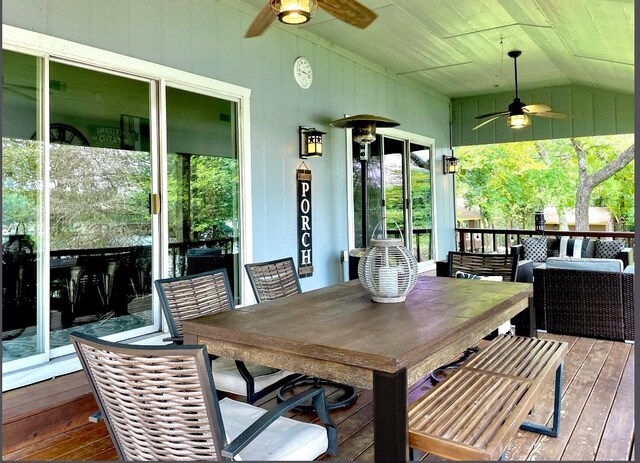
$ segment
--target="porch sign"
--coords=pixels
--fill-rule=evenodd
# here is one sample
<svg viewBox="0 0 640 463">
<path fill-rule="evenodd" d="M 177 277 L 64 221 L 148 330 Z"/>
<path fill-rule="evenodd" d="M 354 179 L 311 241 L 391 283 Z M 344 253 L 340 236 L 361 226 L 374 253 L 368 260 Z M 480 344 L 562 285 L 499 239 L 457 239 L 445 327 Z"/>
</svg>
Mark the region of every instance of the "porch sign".
<svg viewBox="0 0 640 463">
<path fill-rule="evenodd" d="M 297 182 L 298 220 L 298 273 L 300 278 L 308 277 L 313 275 L 312 253 L 311 192 L 311 184 L 312 176 L 310 170 L 300 169 L 296 170 Z"/>
</svg>

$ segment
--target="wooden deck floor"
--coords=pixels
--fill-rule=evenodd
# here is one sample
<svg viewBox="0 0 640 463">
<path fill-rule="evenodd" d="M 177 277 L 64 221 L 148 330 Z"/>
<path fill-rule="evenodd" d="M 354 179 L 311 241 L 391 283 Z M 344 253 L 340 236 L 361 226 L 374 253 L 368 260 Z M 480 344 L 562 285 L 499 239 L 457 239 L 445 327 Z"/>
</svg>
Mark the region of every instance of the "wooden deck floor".
<svg viewBox="0 0 640 463">
<path fill-rule="evenodd" d="M 506 460 L 584 461 L 605 460 L 634 460 L 634 350 L 632 345 L 617 342 L 544 334 L 540 336 L 568 341 L 571 349 L 565 360 L 560 437 L 553 438 L 529 432 L 519 431 L 507 450 Z M 3 460 L 44 461 L 56 460 L 77 461 L 93 461 L 118 460 L 104 423 L 88 423 L 73 430 L 3 455 Z M 338 426 L 339 452 L 336 458 L 324 457 L 325 461 L 373 461 L 372 391 L 362 390 L 355 404 L 346 409 L 333 411 L 330 415 Z M 541 401 L 533 410 L 531 421 L 544 423 L 551 417 L 553 388 L 551 383 Z M 412 386 L 409 392 L 409 402 L 413 401 L 430 387 L 430 381 L 424 380 Z M 267 408 L 275 404 L 275 399 L 265 399 L 261 405 Z M 312 418 L 311 414 L 300 413 L 295 417 L 306 421 Z M 423 460 L 434 460 L 433 456 L 426 455 Z"/>
</svg>

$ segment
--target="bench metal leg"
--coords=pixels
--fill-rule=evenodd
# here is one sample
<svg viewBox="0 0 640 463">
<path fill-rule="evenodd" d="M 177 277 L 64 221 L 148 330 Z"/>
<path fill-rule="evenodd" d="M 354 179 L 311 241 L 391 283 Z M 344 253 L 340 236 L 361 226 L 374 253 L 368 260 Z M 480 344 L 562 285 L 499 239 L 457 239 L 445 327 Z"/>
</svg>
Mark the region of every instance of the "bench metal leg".
<svg viewBox="0 0 640 463">
<path fill-rule="evenodd" d="M 556 371 L 554 406 L 553 424 L 552 427 L 544 426 L 536 423 L 524 422 L 520 427 L 520 429 L 528 431 L 536 432 L 553 437 L 557 437 L 559 430 L 560 412 L 562 388 L 562 382 L 563 362 L 558 367 Z"/>
</svg>

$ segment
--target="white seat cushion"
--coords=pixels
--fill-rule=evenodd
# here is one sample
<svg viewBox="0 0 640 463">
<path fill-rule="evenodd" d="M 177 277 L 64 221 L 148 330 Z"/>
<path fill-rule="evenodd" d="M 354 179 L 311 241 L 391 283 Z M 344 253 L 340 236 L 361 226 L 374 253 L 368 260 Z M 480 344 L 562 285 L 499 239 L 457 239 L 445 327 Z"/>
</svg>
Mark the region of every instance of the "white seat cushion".
<svg viewBox="0 0 640 463">
<path fill-rule="evenodd" d="M 328 445 L 327 431 L 324 426 L 301 422 L 285 417 L 280 417 L 269 426 L 242 451 L 236 456 L 236 460 L 253 461 L 311 461 L 326 452 Z M 261 416 L 266 413 L 264 409 L 224 397 L 219 403 L 223 422 L 228 442 L 232 441 Z"/>
<path fill-rule="evenodd" d="M 233 359 L 225 358 L 221 357 L 212 361 L 212 372 L 216 389 L 222 391 L 242 395 L 246 395 L 247 390 L 245 380 L 240 374 Z M 247 368 L 255 378 L 255 382 L 254 391 L 258 392 L 285 377 L 293 373 L 286 371 L 254 364 L 246 363 Z"/>
</svg>

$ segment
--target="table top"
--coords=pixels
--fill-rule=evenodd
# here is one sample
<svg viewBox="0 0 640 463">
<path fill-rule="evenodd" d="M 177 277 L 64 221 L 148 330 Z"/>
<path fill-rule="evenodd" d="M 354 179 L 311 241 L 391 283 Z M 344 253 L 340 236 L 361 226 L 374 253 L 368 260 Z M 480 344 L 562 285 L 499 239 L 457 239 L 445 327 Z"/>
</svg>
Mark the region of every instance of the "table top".
<svg viewBox="0 0 640 463">
<path fill-rule="evenodd" d="M 388 304 L 374 302 L 358 280 L 340 284 L 276 300 L 249 306 L 184 322 L 184 335 L 195 335 L 199 343 L 206 344 L 210 353 L 225 355 L 269 365 L 270 354 L 300 358 L 301 365 L 282 364 L 277 361 L 271 365 L 305 373 L 305 358 L 325 362 L 324 369 L 340 366 L 352 367 L 356 370 L 394 373 L 402 368 L 415 369 L 414 377 L 438 366 L 437 362 L 445 361 L 479 340 L 528 306 L 528 298 L 532 292 L 532 284 L 458 279 L 420 275 L 416 285 L 404 302 Z M 355 385 L 370 386 L 371 375 L 362 374 L 362 382 L 355 381 Z M 342 375 L 338 372 L 329 372 L 327 379 L 339 379 Z"/>
</svg>

